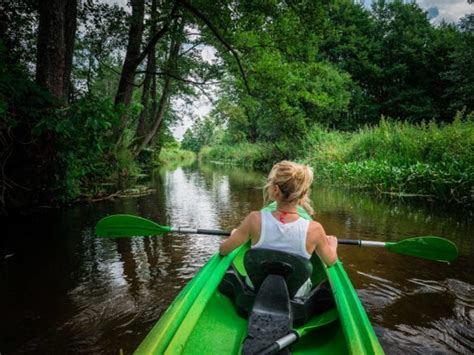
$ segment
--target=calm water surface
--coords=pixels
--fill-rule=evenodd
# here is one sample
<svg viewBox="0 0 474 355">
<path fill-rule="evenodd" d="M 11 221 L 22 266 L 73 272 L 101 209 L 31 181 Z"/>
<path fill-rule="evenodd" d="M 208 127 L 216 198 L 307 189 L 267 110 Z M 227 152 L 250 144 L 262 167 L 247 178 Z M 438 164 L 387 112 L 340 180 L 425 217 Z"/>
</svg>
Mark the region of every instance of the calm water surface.
<svg viewBox="0 0 474 355">
<path fill-rule="evenodd" d="M 7 237 L 2 237 L 0 260 L 0 351 L 1 355 L 27 353 L 50 354 L 81 353 L 94 354 L 131 353 L 137 346 L 181 289 L 217 250 L 222 236 L 172 235 L 156 238 L 142 238 L 115 240 L 94 237 L 94 226 L 99 219 L 109 214 L 126 213 L 140 215 L 166 225 L 221 229 L 232 229 L 249 212 L 260 208 L 263 176 L 258 173 L 232 168 L 201 166 L 155 171 L 149 184 L 157 191 L 149 196 L 108 201 L 60 210 L 46 210 L 37 216 L 7 221 Z M 318 219 L 329 233 L 344 238 L 395 241 L 412 236 L 433 235 L 446 237 L 458 244 L 461 256 L 452 264 L 433 262 L 402 256 L 384 250 L 339 246 L 339 256 L 360 297 L 384 349 L 389 354 L 474 353 L 474 247 L 472 215 L 461 209 L 450 211 L 435 204 L 415 204 L 411 201 L 394 201 L 377 199 L 368 195 L 315 187 L 312 197 Z"/>
</svg>

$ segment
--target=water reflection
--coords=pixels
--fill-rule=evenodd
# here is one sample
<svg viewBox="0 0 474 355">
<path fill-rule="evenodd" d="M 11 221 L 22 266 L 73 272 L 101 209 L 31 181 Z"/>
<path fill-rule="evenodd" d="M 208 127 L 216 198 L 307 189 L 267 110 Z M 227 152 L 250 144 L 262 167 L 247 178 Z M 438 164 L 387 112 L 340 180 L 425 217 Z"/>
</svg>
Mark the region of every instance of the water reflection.
<svg viewBox="0 0 474 355">
<path fill-rule="evenodd" d="M 262 203 L 263 174 L 231 167 L 200 165 L 154 171 L 148 184 L 156 191 L 148 196 L 128 198 L 48 212 L 29 221 L 11 221 L 7 243 L 13 256 L 0 267 L 0 315 L 0 353 L 105 353 L 132 352 L 182 288 L 217 249 L 222 236 L 178 235 L 114 240 L 96 238 L 93 232 L 96 222 L 106 214 L 129 213 L 152 219 L 163 225 L 221 229 L 233 229 L 247 213 L 260 208 Z M 472 353 L 474 349 L 473 259 L 472 218 L 468 213 L 451 212 L 433 205 L 422 206 L 339 190 L 322 188 L 316 184 L 312 196 L 317 218 L 328 232 L 343 238 L 394 241 L 417 235 L 440 235 L 455 241 L 461 252 L 460 259 L 451 264 L 433 262 L 402 256 L 385 250 L 340 246 L 339 255 L 366 309 L 385 350 L 389 353 Z M 49 237 L 38 238 L 38 231 L 46 232 Z"/>
</svg>

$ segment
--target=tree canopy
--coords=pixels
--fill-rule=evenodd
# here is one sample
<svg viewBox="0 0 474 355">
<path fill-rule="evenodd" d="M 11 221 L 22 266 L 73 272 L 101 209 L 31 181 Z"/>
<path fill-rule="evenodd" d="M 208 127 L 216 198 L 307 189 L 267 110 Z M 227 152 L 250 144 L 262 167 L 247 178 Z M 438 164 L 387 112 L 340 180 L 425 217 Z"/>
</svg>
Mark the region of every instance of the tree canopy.
<svg viewBox="0 0 474 355">
<path fill-rule="evenodd" d="M 370 10 L 349 0 L 293 1 L 267 0 L 214 1 L 204 0 L 130 0 L 129 9 L 95 0 L 56 0 L 51 2 L 14 0 L 2 4 L 0 14 L 1 56 L 0 103 L 2 150 L 1 163 L 10 173 L 2 178 L 2 205 L 21 199 L 49 200 L 58 195 L 65 201 L 81 196 L 96 180 L 133 173 L 144 149 L 160 149 L 171 127 L 188 115 L 190 104 L 204 94 L 215 104 L 211 115 L 196 122 L 185 135 L 183 145 L 193 150 L 213 142 L 283 142 L 294 149 L 304 146 L 309 130 L 316 126 L 349 131 L 376 124 L 385 116 L 397 121 L 419 123 L 424 121 L 451 122 L 457 111 L 467 114 L 474 109 L 473 64 L 474 52 L 473 15 L 468 15 L 457 24 L 432 25 L 425 12 L 415 3 L 376 1 Z M 35 194 L 26 193 L 19 186 L 31 186 Z M 41 176 L 35 183 L 24 176 Z M 210 58 L 202 53 L 212 51 L 216 55 Z"/>
</svg>

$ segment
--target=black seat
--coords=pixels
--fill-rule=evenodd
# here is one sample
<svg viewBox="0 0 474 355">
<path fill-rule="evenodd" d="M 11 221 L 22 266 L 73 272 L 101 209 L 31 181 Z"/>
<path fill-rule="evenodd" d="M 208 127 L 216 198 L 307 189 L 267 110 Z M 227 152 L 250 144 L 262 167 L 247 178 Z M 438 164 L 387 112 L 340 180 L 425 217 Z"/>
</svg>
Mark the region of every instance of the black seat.
<svg viewBox="0 0 474 355">
<path fill-rule="evenodd" d="M 244 258 L 244 265 L 249 277 L 257 291 L 265 279 L 269 275 L 279 275 L 283 277 L 286 283 L 290 299 L 292 299 L 298 290 L 312 274 L 313 267 L 310 261 L 298 255 L 267 249 L 262 248 L 258 249 L 252 249 L 248 250 Z"/>
<path fill-rule="evenodd" d="M 300 256 L 268 249 L 251 249 L 245 254 L 244 263 L 248 275 L 254 286 L 256 294 L 255 300 L 249 316 L 248 327 L 248 334 L 243 344 L 242 352 L 244 355 L 257 353 L 268 346 L 276 340 L 289 333 L 293 326 L 293 314 L 290 302 L 298 290 L 311 275 L 312 271 L 312 265 L 310 261 Z M 286 349 L 282 354 L 290 352 Z"/>
</svg>

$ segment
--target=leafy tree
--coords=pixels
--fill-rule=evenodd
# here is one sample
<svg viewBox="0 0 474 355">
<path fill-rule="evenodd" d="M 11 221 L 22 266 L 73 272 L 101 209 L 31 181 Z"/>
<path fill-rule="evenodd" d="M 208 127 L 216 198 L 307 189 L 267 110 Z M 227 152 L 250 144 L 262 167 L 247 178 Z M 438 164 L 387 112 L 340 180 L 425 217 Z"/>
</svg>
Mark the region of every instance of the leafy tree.
<svg viewBox="0 0 474 355">
<path fill-rule="evenodd" d="M 242 54 L 243 64 L 248 74 L 249 94 L 246 90 L 242 78 L 237 75 L 238 71 L 235 63 L 230 56 L 222 55 L 229 69 L 234 75 L 229 84 L 238 89 L 234 90 L 239 105 L 245 110 L 245 124 L 240 115 L 239 120 L 249 128 L 248 136 L 249 140 L 287 140 L 290 136 L 292 141 L 297 142 L 303 139 L 307 129 L 314 123 L 337 125 L 334 120 L 347 110 L 350 97 L 349 90 L 350 78 L 328 62 L 318 59 L 317 52 L 320 28 L 324 28 L 326 9 L 320 3 L 302 2 L 296 4 L 274 3 L 256 4 L 244 1 L 235 5 L 232 9 L 233 23 L 227 30 L 227 35 L 232 38 L 232 42 Z"/>
<path fill-rule="evenodd" d="M 183 136 L 183 139 L 180 146 L 184 149 L 189 150 L 196 152 L 200 151 L 203 146 L 209 145 L 213 141 L 213 137 L 215 130 L 216 126 L 216 122 L 211 117 L 207 117 L 195 121 L 190 129 L 188 128 Z"/>
<path fill-rule="evenodd" d="M 449 55 L 452 62 L 448 69 L 441 75 L 451 84 L 446 90 L 446 95 L 450 100 L 450 106 L 451 110 L 464 110 L 471 113 L 474 109 L 474 21 L 474 14 L 469 14 L 461 20 L 459 27 L 462 30 L 460 40 L 455 48 Z"/>
</svg>

